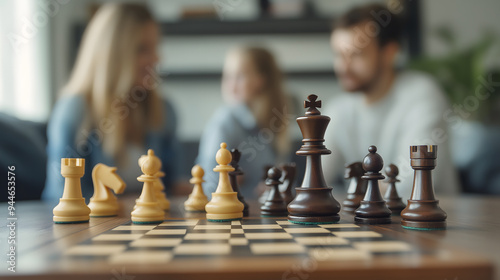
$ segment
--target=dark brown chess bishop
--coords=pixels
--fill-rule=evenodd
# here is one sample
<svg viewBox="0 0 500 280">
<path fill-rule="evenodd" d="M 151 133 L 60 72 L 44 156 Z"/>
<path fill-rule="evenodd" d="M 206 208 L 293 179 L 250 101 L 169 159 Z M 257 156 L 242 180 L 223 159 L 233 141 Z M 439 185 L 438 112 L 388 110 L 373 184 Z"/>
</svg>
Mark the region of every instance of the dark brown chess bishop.
<svg viewBox="0 0 500 280">
<path fill-rule="evenodd" d="M 383 167 L 383 159 L 377 152 L 376 146 L 370 146 L 368 149 L 369 153 L 365 157 L 362 164 L 363 168 L 366 172 L 362 178 L 368 181 L 366 193 L 364 199 L 361 201 L 360 206 L 355 212 L 355 222 L 363 224 L 382 224 L 391 223 L 391 213 L 381 195 L 379 187 L 378 180 L 386 178 L 379 172 Z"/>
<path fill-rule="evenodd" d="M 364 172 L 361 162 L 355 162 L 346 166 L 345 175 L 344 179 L 351 179 L 347 192 L 347 198 L 343 201 L 343 205 L 342 210 L 348 213 L 353 213 L 359 207 L 362 200 L 364 196 L 366 191 L 367 181 L 362 179 Z"/>
<path fill-rule="evenodd" d="M 431 171 L 436 167 L 437 149 L 437 145 L 420 145 L 410 147 L 410 153 L 411 165 L 414 170 L 414 177 L 412 193 L 407 206 L 401 213 L 401 223 L 404 228 L 421 230 L 446 229 L 446 221 L 447 215 L 439 206 L 439 201 L 435 199 Z"/>
<path fill-rule="evenodd" d="M 296 197 L 288 206 L 288 220 L 294 223 L 308 224 L 329 223 L 334 223 L 339 221 L 340 203 L 336 201 L 332 195 L 332 188 L 327 186 L 324 179 L 320 156 L 332 153 L 323 145 L 325 132 L 330 120 L 330 118 L 321 114 L 317 108 L 321 108 L 321 101 L 317 101 L 317 95 L 308 95 L 308 101 L 304 101 L 304 107 L 308 109 L 304 116 L 296 119 L 303 135 L 303 144 L 296 154 L 306 156 L 306 167 L 303 181 L 301 187 L 296 188 Z"/>
</svg>

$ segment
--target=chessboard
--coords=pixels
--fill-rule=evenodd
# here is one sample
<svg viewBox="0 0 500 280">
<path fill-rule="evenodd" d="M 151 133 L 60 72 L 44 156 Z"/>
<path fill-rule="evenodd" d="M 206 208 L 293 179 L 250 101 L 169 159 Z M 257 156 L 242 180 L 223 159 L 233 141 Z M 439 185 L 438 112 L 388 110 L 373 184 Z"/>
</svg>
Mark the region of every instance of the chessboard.
<svg viewBox="0 0 500 280">
<path fill-rule="evenodd" d="M 313 258 L 319 261 L 366 261 L 378 256 L 398 256 L 419 253 L 410 243 L 395 239 L 364 226 L 346 223 L 311 225 L 302 225 L 294 224 L 284 219 L 260 218 L 245 218 L 247 219 L 224 222 L 210 222 L 204 219 L 165 220 L 162 224 L 148 225 L 138 225 L 127 222 L 70 248 L 64 253 L 64 257 L 76 259 L 83 258 L 92 258 L 120 265 L 144 263 L 151 264 L 164 264 L 173 260 L 200 258 L 219 258 L 223 259 L 273 257 Z"/>
</svg>

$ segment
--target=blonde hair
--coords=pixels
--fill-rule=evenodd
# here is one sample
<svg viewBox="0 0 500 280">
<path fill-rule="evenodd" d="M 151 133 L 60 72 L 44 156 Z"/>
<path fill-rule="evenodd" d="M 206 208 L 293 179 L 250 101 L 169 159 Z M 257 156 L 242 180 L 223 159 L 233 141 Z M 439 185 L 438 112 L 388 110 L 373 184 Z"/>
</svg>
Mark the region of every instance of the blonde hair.
<svg viewBox="0 0 500 280">
<path fill-rule="evenodd" d="M 70 79 L 63 89 L 63 93 L 83 95 L 90 109 L 83 126 L 98 128 L 99 121 L 106 119 L 112 122 L 115 128 L 111 133 L 103 134 L 102 142 L 105 153 L 120 161 L 124 153 L 119 153 L 124 147 L 128 140 L 140 144 L 144 141 L 145 135 L 148 127 L 159 127 L 162 121 L 163 107 L 156 89 L 135 85 L 136 77 L 136 65 L 137 49 L 139 48 L 141 31 L 145 24 L 155 21 L 146 6 L 138 4 L 122 4 L 112 3 L 103 5 L 96 13 L 85 30 L 79 52 Z M 120 104 L 124 105 L 126 100 L 133 94 L 140 91 L 146 94 L 143 101 L 137 102 L 136 107 L 129 108 L 126 114 L 116 109 Z"/>
<path fill-rule="evenodd" d="M 283 75 L 272 53 L 268 50 L 262 47 L 254 46 L 244 46 L 233 50 L 238 54 L 245 58 L 253 67 L 258 74 L 264 81 L 263 89 L 259 97 L 249 104 L 250 109 L 255 117 L 260 128 L 269 128 L 274 134 L 273 145 L 279 156 L 283 158 L 287 155 L 290 149 L 290 143 L 288 133 L 288 121 L 283 119 L 283 116 L 287 116 L 288 108 L 287 99 L 283 84 Z M 280 128 L 278 131 L 275 131 L 276 126 Z"/>
</svg>

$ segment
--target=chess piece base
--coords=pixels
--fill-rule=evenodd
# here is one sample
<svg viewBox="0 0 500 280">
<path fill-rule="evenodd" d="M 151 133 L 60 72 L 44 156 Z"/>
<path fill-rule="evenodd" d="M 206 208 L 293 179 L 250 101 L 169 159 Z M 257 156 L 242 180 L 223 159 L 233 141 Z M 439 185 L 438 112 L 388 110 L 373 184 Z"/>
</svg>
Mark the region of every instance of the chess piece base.
<svg viewBox="0 0 500 280">
<path fill-rule="evenodd" d="M 360 224 L 366 224 L 370 225 L 377 224 L 390 224 L 391 222 L 391 218 L 389 217 L 378 217 L 370 218 L 360 217 L 356 216 L 354 219 L 355 223 Z"/>
<path fill-rule="evenodd" d="M 306 217 L 300 216 L 288 215 L 288 221 L 289 221 L 296 224 L 330 224 L 337 223 L 340 219 L 340 217 L 337 213 L 336 215 L 326 216 L 322 216 Z"/>
<path fill-rule="evenodd" d="M 404 220 L 405 219 L 401 220 L 401 224 L 403 228 L 415 230 L 442 230 L 446 229 L 446 221 L 437 221 L 431 222 L 433 221 L 427 222 L 412 221 Z"/>
<path fill-rule="evenodd" d="M 239 219 L 243 217 L 243 213 L 244 205 L 238 200 L 237 196 L 237 192 L 227 192 L 223 193 L 212 193 L 212 199 L 205 207 L 206 213 L 206 218 L 211 221 L 226 221 L 230 220 Z"/>
<path fill-rule="evenodd" d="M 139 223 L 143 224 L 148 223 L 154 223 L 163 222 L 164 218 L 164 212 L 159 206 L 157 202 L 137 202 L 136 207 L 131 214 L 131 219 L 133 223 Z"/>
<path fill-rule="evenodd" d="M 85 198 L 61 198 L 59 203 L 53 210 L 53 221 L 57 223 L 72 223 L 85 222 L 89 221 L 90 217 L 90 209 L 85 203 Z"/>
<path fill-rule="evenodd" d="M 392 214 L 393 215 L 397 216 L 400 215 L 401 212 L 406 206 L 402 201 L 401 199 L 389 199 L 391 200 L 387 200 L 386 203 L 387 207 L 391 210 Z"/>
<path fill-rule="evenodd" d="M 90 215 L 90 217 L 108 217 L 117 216 L 119 209 L 119 205 L 117 201 L 112 202 L 108 201 L 92 201 L 92 199 L 88 205 L 88 206 L 91 210 Z"/>
<path fill-rule="evenodd" d="M 166 197 L 164 193 L 163 193 L 155 198 L 157 198 L 157 201 L 161 209 L 165 211 L 169 211 L 170 207 L 170 202 Z"/>
<path fill-rule="evenodd" d="M 241 212 L 239 212 L 237 213 L 216 214 L 206 214 L 206 217 L 208 221 L 217 222 L 223 222 L 227 221 L 238 220 L 242 218 L 243 217 L 243 213 Z"/>
<path fill-rule="evenodd" d="M 363 197 L 359 196 L 356 196 L 350 197 L 349 194 L 347 199 L 343 201 L 342 206 L 342 211 L 348 213 L 353 214 L 356 209 L 359 208 L 360 204 L 361 200 L 362 202 Z"/>
<path fill-rule="evenodd" d="M 340 210 L 340 204 L 332 197 L 331 188 L 304 188 L 300 187 L 295 189 L 297 194 L 294 200 L 287 207 L 289 212 L 288 219 L 289 221 L 298 223 L 307 224 L 336 223 L 341 219 L 338 213 Z"/>
</svg>

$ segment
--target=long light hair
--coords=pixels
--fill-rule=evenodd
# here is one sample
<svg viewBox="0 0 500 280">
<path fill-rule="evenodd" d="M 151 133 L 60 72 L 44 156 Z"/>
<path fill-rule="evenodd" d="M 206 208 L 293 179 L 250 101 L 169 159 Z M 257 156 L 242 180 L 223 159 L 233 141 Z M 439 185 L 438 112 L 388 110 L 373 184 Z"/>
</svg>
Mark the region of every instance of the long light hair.
<svg viewBox="0 0 500 280">
<path fill-rule="evenodd" d="M 265 48 L 257 46 L 243 46 L 232 50 L 237 54 L 242 56 L 250 63 L 258 74 L 264 80 L 262 93 L 249 104 L 250 109 L 255 117 L 260 128 L 266 128 L 271 130 L 274 134 L 273 145 L 279 156 L 283 158 L 288 155 L 290 144 L 288 133 L 288 121 L 282 118 L 287 115 L 289 105 L 283 85 L 283 75 L 278 65 L 276 60 L 271 52 Z"/>
<path fill-rule="evenodd" d="M 112 122 L 115 128 L 111 133 L 102 133 L 103 151 L 120 162 L 124 153 L 120 153 L 127 142 L 142 144 L 148 128 L 160 126 L 163 118 L 163 107 L 156 89 L 135 84 L 136 78 L 136 63 L 137 51 L 139 47 L 141 31 L 146 23 L 154 22 L 152 15 L 144 5 L 111 3 L 103 5 L 95 14 L 85 30 L 79 52 L 70 79 L 63 89 L 62 93 L 83 95 L 88 105 L 89 111 L 82 126 L 97 128 L 100 121 L 105 119 Z M 127 105 L 127 98 L 138 92 L 145 95 L 135 106 Z M 127 110 L 119 110 L 123 106 L 129 106 Z"/>
</svg>

